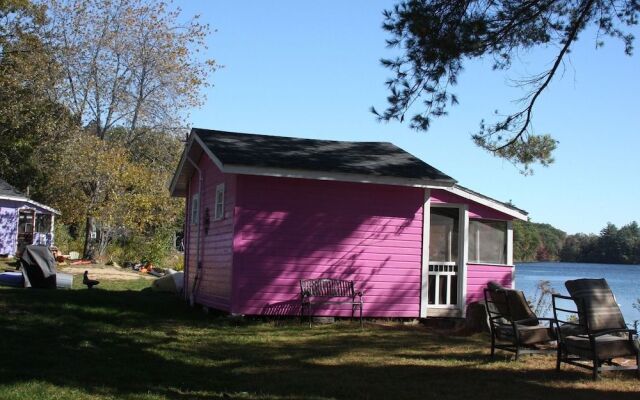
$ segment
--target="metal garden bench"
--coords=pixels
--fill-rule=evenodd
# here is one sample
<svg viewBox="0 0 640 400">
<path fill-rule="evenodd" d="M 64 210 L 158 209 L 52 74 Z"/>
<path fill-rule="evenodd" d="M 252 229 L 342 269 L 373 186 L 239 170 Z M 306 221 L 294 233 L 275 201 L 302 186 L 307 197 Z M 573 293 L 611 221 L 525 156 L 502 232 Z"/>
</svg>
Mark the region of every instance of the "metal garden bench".
<svg viewBox="0 0 640 400">
<path fill-rule="evenodd" d="M 314 279 L 300 280 L 301 294 L 301 323 L 304 319 L 306 309 L 309 320 L 309 325 L 311 326 L 314 305 L 331 304 L 346 304 L 351 305 L 351 318 L 353 319 L 357 308 L 359 312 L 360 326 L 363 327 L 362 313 L 364 301 L 364 291 L 355 291 L 353 281 L 334 279 L 323 278 L 319 279 Z"/>
</svg>

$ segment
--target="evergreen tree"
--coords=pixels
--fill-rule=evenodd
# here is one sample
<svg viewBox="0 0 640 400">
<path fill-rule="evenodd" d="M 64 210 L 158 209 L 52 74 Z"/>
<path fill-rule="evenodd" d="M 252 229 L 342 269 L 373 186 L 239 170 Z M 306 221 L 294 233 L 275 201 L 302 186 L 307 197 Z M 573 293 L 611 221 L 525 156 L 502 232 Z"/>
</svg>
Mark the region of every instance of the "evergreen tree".
<svg viewBox="0 0 640 400">
<path fill-rule="evenodd" d="M 472 137 L 475 143 L 495 155 L 522 166 L 525 173 L 530 172 L 529 165 L 536 162 L 545 166 L 554 161 L 552 155 L 557 143 L 550 135 L 534 133 L 532 120 L 533 110 L 554 77 L 560 73 L 572 46 L 586 29 L 593 26 L 598 30 L 593 39 L 596 45 L 601 47 L 606 36 L 622 40 L 627 54 L 632 54 L 634 36 L 630 32 L 632 26 L 639 24 L 640 4 L 637 0 L 598 1 L 594 0 L 501 0 L 495 1 L 473 0 L 402 0 L 393 8 L 384 12 L 383 29 L 389 33 L 388 46 L 397 49 L 401 55 L 392 59 L 383 59 L 382 64 L 390 70 L 393 76 L 386 81 L 389 92 L 387 108 L 382 112 L 372 111 L 383 121 L 397 120 L 403 122 L 406 116 L 412 128 L 427 131 L 433 118 L 446 115 L 449 107 L 459 102 L 453 91 L 466 61 L 483 58 L 493 60 L 493 69 L 505 70 L 510 68 L 514 59 L 520 59 L 526 51 L 536 47 L 557 48 L 556 52 L 543 71 L 513 81 L 527 93 L 518 103 L 520 108 L 510 113 L 495 113 L 499 120 L 488 123 L 482 122 L 480 131 Z"/>
</svg>

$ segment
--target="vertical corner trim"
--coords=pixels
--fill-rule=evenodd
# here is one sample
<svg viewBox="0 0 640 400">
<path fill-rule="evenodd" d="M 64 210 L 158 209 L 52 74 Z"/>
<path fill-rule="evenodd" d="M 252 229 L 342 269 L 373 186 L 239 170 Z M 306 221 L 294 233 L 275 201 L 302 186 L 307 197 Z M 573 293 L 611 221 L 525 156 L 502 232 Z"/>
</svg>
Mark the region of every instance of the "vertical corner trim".
<svg viewBox="0 0 640 400">
<path fill-rule="evenodd" d="M 424 193 L 423 212 L 422 241 L 421 282 L 420 313 L 420 318 L 427 318 L 428 280 L 429 244 L 430 226 L 430 205 L 431 189 L 425 189 Z"/>
<path fill-rule="evenodd" d="M 512 288 L 515 288 L 515 267 L 513 257 L 513 251 L 514 247 L 513 238 L 513 221 L 507 221 L 507 265 L 512 266 L 511 285 Z"/>
<path fill-rule="evenodd" d="M 468 260 L 468 247 L 469 225 L 469 207 L 466 203 L 461 209 L 462 232 L 460 240 L 461 252 L 461 266 L 460 270 L 461 276 L 461 297 L 460 301 L 462 314 L 462 317 L 466 317 L 467 293 Z"/>
</svg>

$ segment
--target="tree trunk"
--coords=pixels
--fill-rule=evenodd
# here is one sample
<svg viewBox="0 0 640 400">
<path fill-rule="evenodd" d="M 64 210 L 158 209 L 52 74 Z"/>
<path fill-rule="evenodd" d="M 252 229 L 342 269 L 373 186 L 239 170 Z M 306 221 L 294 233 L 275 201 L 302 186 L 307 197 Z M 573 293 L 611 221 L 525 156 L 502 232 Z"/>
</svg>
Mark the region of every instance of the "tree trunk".
<svg viewBox="0 0 640 400">
<path fill-rule="evenodd" d="M 92 237 L 92 233 L 95 232 L 95 217 L 89 215 L 86 220 L 85 235 L 85 241 L 83 255 L 83 259 L 93 260 L 95 257 L 95 241 Z"/>
</svg>

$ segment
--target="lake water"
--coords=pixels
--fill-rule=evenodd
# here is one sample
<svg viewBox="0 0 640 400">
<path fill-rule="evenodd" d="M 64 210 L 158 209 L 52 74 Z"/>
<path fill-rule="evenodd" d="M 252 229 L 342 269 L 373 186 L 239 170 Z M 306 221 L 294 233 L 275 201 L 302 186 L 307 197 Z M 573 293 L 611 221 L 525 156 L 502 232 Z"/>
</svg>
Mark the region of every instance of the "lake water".
<svg viewBox="0 0 640 400">
<path fill-rule="evenodd" d="M 564 284 L 566 280 L 585 278 L 605 278 L 615 295 L 627 323 L 632 325 L 635 320 L 640 320 L 640 311 L 632 307 L 640 296 L 640 265 L 626 265 L 596 264 L 539 262 L 540 263 L 516 263 L 516 288 L 523 291 L 529 300 L 535 293 L 537 283 L 541 280 L 548 280 L 553 288 L 561 294 L 568 294 Z"/>
</svg>

